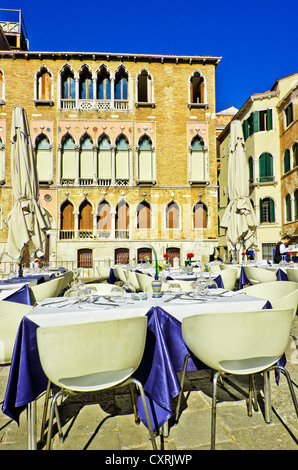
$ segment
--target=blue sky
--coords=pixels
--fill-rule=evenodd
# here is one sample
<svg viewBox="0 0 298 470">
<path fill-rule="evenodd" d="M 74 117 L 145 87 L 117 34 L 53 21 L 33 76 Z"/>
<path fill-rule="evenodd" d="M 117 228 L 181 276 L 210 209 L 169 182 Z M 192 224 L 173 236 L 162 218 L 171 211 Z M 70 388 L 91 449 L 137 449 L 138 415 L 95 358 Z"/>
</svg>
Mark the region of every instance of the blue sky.
<svg viewBox="0 0 298 470">
<path fill-rule="evenodd" d="M 110 52 L 161 54 L 210 55 L 223 57 L 216 71 L 216 91 L 217 111 L 233 106 L 240 108 L 251 94 L 269 90 L 277 79 L 298 72 L 297 31 L 298 1 L 294 0 L 277 1 L 235 0 L 182 0 L 152 0 L 145 2 L 134 0 L 89 0 L 85 2 L 72 0 L 53 0 L 47 3 L 36 0 L 3 0 L 2 8 L 21 9 L 29 39 L 29 50 L 52 51 Z"/>
</svg>

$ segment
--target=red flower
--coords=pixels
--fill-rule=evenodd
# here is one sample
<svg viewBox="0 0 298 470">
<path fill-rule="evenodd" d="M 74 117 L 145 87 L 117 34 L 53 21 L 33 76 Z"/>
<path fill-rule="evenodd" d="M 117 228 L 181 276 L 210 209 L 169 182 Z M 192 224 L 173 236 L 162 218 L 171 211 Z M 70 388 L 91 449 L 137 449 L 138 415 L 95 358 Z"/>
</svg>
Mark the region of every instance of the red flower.
<svg viewBox="0 0 298 470">
<path fill-rule="evenodd" d="M 194 254 L 192 253 L 188 253 L 187 256 L 187 258 L 192 259 L 190 258 L 194 257 Z"/>
<path fill-rule="evenodd" d="M 166 253 L 162 256 L 165 258 L 169 258 L 169 255 L 170 254 Z"/>
</svg>

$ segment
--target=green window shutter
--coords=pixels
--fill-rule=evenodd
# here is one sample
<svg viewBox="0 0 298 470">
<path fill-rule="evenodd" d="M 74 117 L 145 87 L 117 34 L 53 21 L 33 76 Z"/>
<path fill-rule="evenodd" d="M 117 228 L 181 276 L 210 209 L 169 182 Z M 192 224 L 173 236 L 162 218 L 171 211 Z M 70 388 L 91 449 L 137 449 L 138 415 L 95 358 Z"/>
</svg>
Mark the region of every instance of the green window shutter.
<svg viewBox="0 0 298 470">
<path fill-rule="evenodd" d="M 249 181 L 251 181 L 252 183 L 253 179 L 253 158 L 251 157 L 250 156 L 248 161 L 249 165 Z"/>
<path fill-rule="evenodd" d="M 263 221 L 263 203 L 262 199 L 259 200 L 260 216 L 260 223 L 264 222 Z"/>
<path fill-rule="evenodd" d="M 266 167 L 267 181 L 273 181 L 273 160 L 272 156 L 268 153 L 266 153 Z"/>
<path fill-rule="evenodd" d="M 249 117 L 247 121 L 248 121 L 249 129 L 249 135 L 252 135 L 254 133 L 253 122 L 253 112 Z"/>
<path fill-rule="evenodd" d="M 296 192 L 294 194 L 294 206 L 295 216 L 295 220 L 298 220 L 298 190 L 296 190 Z"/>
<path fill-rule="evenodd" d="M 246 121 L 243 121 L 242 126 L 243 130 L 244 140 L 248 140 L 247 139 L 249 136 L 249 127 L 248 120 L 244 120 Z"/>
<path fill-rule="evenodd" d="M 284 173 L 288 173 L 286 172 L 290 171 L 290 153 L 289 149 L 287 149 L 285 150 L 284 161 Z"/>
<path fill-rule="evenodd" d="M 259 159 L 259 174 L 260 182 L 266 181 L 266 159 L 265 154 L 262 154 Z"/>
<path fill-rule="evenodd" d="M 275 222 L 275 211 L 274 202 L 271 198 L 270 201 L 270 221 L 271 223 Z"/>
<path fill-rule="evenodd" d="M 257 111 L 256 110 L 253 114 L 253 132 L 258 132 L 259 130 L 259 112 Z"/>
<path fill-rule="evenodd" d="M 267 130 L 272 130 L 273 128 L 272 111 L 272 109 L 268 109 L 267 112 Z"/>
</svg>

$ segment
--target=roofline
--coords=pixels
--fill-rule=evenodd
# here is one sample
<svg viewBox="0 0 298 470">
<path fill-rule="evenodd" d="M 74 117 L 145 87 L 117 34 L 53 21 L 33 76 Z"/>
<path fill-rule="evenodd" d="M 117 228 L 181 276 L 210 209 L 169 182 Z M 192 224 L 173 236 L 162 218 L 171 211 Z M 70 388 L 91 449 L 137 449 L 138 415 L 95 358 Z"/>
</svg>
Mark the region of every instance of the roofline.
<svg viewBox="0 0 298 470">
<path fill-rule="evenodd" d="M 107 60 L 113 59 L 124 60 L 141 60 L 170 61 L 175 61 L 177 62 L 182 61 L 210 63 L 213 63 L 217 66 L 223 57 L 207 56 L 183 55 L 151 54 L 135 54 L 131 53 L 89 52 L 67 51 L 34 51 L 14 50 L 12 51 L 0 50 L 0 56 L 13 56 L 13 58 L 24 56 L 28 59 L 31 58 L 39 58 L 49 56 L 54 59 L 72 56 L 80 59 L 85 58 L 91 58 L 94 60 L 103 58 Z"/>
</svg>

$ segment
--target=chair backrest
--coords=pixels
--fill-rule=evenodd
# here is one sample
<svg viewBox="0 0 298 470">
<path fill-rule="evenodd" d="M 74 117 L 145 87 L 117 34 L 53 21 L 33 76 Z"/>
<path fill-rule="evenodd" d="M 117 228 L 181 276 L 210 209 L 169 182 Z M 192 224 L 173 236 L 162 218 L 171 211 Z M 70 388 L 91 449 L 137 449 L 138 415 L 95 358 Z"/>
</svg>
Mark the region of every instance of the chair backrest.
<svg viewBox="0 0 298 470">
<path fill-rule="evenodd" d="M 221 268 L 220 270 L 220 265 L 216 264 L 209 264 L 211 265 L 206 265 L 206 271 L 209 272 L 213 273 L 220 272 Z"/>
<path fill-rule="evenodd" d="M 244 266 L 244 270 L 245 274 L 248 279 L 252 284 L 263 283 L 272 281 L 276 281 L 276 273 L 272 271 L 270 271 L 264 268 L 253 266 Z"/>
<path fill-rule="evenodd" d="M 120 383 L 132 375 L 139 365 L 143 355 L 145 345 L 147 329 L 147 316 L 137 316 L 135 317 L 104 321 L 43 327 L 37 328 L 37 343 L 42 367 L 47 377 L 56 385 L 78 391 L 92 391 L 110 387 Z"/>
<path fill-rule="evenodd" d="M 267 309 L 256 311 L 200 314 L 182 319 L 182 332 L 184 341 L 187 346 L 201 361 L 212 369 L 241 375 L 258 372 L 274 364 L 282 355 L 287 347 L 292 320 L 292 309 Z"/>
<path fill-rule="evenodd" d="M 224 264 L 220 264 L 220 270 L 229 270 L 233 269 L 232 270 L 236 269 L 237 273 L 236 280 L 240 278 L 241 272 L 241 267 L 239 266 L 230 265 Z"/>
<path fill-rule="evenodd" d="M 99 277 L 103 280 L 105 280 L 109 279 L 110 272 L 110 268 L 106 267 L 99 266 L 98 265 L 97 270 Z"/>
<path fill-rule="evenodd" d="M 288 277 L 289 281 L 295 282 L 298 283 L 298 268 L 287 268 L 286 271 L 286 273 Z"/>
<path fill-rule="evenodd" d="M 27 314 L 33 307 L 29 305 L 6 301 L 0 301 L 0 366 L 10 365 L 12 357 L 13 350 L 18 329 L 23 316 Z"/>
<path fill-rule="evenodd" d="M 59 279 L 62 279 L 61 284 L 61 290 L 65 289 L 73 280 L 74 279 L 74 275 L 73 271 L 69 271 L 65 273 L 64 273 L 59 276 Z"/>
<path fill-rule="evenodd" d="M 125 283 L 127 280 L 127 270 L 122 268 L 123 267 L 115 267 L 114 270 L 114 274 L 116 278 Z"/>
<path fill-rule="evenodd" d="M 152 277 L 145 274 L 139 273 L 135 273 L 140 287 L 141 291 L 145 292 L 147 288 L 152 290 L 152 282 L 153 278 Z"/>
<path fill-rule="evenodd" d="M 237 270 L 235 269 L 230 269 L 228 270 L 221 270 L 219 274 L 220 274 L 225 289 L 229 290 L 233 290 L 235 287 L 237 276 Z"/>
<path fill-rule="evenodd" d="M 36 286 L 29 287 L 32 303 L 35 306 L 36 302 L 40 302 L 46 298 L 51 297 L 57 297 L 61 291 L 64 280 L 60 276 L 40 284 L 34 285 Z"/>
<path fill-rule="evenodd" d="M 128 281 L 132 284 L 137 291 L 140 291 L 141 289 L 135 272 L 130 270 L 127 270 L 127 277 Z"/>
<path fill-rule="evenodd" d="M 240 292 L 257 297 L 264 298 L 270 301 L 272 307 L 276 308 L 287 308 L 291 305 L 288 303 L 283 307 L 283 298 L 286 302 L 290 301 L 293 309 L 295 308 L 295 296 L 298 295 L 298 284 L 294 282 L 286 281 L 271 281 L 273 282 L 261 283 L 243 288 Z M 297 308 L 297 301 L 296 303 L 296 310 Z"/>
</svg>

